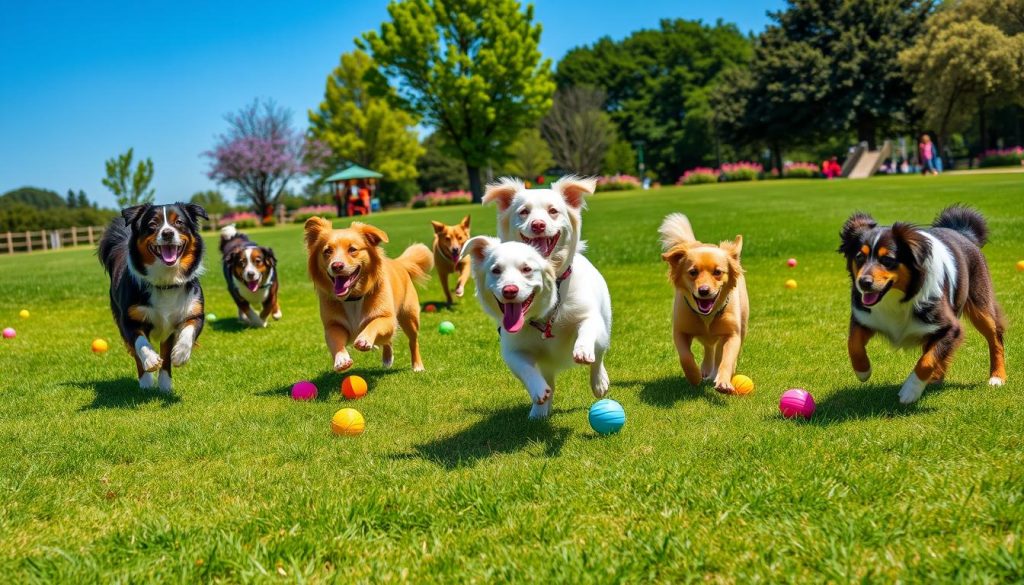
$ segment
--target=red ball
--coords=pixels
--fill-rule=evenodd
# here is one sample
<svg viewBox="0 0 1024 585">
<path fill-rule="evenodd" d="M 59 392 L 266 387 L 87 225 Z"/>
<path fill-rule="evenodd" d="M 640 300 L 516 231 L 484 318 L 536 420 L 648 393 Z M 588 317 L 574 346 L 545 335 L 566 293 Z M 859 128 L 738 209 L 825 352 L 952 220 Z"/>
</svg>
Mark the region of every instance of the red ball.
<svg viewBox="0 0 1024 585">
<path fill-rule="evenodd" d="M 789 258 L 787 261 L 787 265 L 792 268 L 796 266 L 798 261 L 794 258 Z"/>
<path fill-rule="evenodd" d="M 292 386 L 291 397 L 296 400 L 311 400 L 316 398 L 318 391 L 316 386 L 312 383 L 308 381 L 301 381 Z"/>
<path fill-rule="evenodd" d="M 782 415 L 786 418 L 794 418 L 798 416 L 809 420 L 815 411 L 816 406 L 812 395 L 803 389 L 789 389 L 782 394 L 779 404 L 779 409 Z"/>
<path fill-rule="evenodd" d="M 427 304 L 424 308 L 425 312 L 429 313 L 433 313 L 437 312 L 437 307 L 433 304 Z"/>
</svg>

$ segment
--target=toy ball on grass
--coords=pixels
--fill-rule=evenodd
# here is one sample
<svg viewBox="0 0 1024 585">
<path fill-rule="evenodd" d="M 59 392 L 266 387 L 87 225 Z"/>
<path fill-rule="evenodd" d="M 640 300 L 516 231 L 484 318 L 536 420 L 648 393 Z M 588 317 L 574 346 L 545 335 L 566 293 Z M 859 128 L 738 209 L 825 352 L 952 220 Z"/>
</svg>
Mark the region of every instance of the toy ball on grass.
<svg viewBox="0 0 1024 585">
<path fill-rule="evenodd" d="M 1023 260 L 1016 262 L 1016 267 L 1017 271 L 1024 271 L 1024 260 Z"/>
<path fill-rule="evenodd" d="M 805 419 L 810 419 L 815 411 L 815 403 L 811 394 L 802 389 L 789 389 L 782 394 L 779 404 L 779 408 L 782 415 L 786 418 L 790 418 L 801 417 Z"/>
<path fill-rule="evenodd" d="M 292 386 L 291 393 L 291 397 L 295 400 L 311 400 L 316 398 L 318 393 L 317 387 L 312 382 L 303 380 L 298 382 Z"/>
<path fill-rule="evenodd" d="M 789 258 L 787 261 L 787 266 L 791 268 L 796 267 L 797 265 L 797 260 L 794 258 Z"/>
<path fill-rule="evenodd" d="M 449 321 L 444 321 L 439 324 L 439 332 L 443 335 L 448 335 L 454 333 L 455 327 L 453 323 Z"/>
<path fill-rule="evenodd" d="M 626 416 L 623 408 L 619 403 L 614 400 L 605 398 L 598 401 L 593 404 L 589 410 L 588 419 L 591 426 L 597 433 L 604 435 L 615 433 L 619 431 L 624 425 L 626 421 Z"/>
<path fill-rule="evenodd" d="M 210 313 L 209 312 L 206 316 L 206 320 L 213 322 L 217 321 L 218 318 L 217 318 L 216 314 Z"/>
<path fill-rule="evenodd" d="M 790 289 L 796 289 L 798 285 L 795 279 L 790 279 L 785 282 L 785 288 Z"/>
<path fill-rule="evenodd" d="M 738 395 L 745 395 L 753 392 L 755 385 L 751 378 L 745 375 L 738 374 L 733 376 L 731 382 L 734 388 L 734 393 Z"/>
<path fill-rule="evenodd" d="M 16 333 L 15 329 L 9 327 L 3 329 L 2 334 L 3 338 L 8 339 L 12 339 L 16 337 Z"/>
<path fill-rule="evenodd" d="M 108 342 L 101 338 L 97 338 L 92 341 L 91 346 L 91 351 L 96 354 L 104 354 L 109 348 Z"/>
<path fill-rule="evenodd" d="M 27 309 L 23 309 L 19 312 L 19 316 L 23 319 L 27 319 L 30 317 L 30 313 Z"/>
<path fill-rule="evenodd" d="M 331 422 L 331 430 L 335 435 L 356 436 L 362 434 L 365 429 L 365 421 L 362 415 L 354 409 L 350 408 L 344 408 L 337 411 L 333 416 Z"/>
<path fill-rule="evenodd" d="M 366 395 L 368 388 L 366 381 L 359 376 L 349 376 L 344 379 L 341 386 L 341 392 L 345 398 L 351 400 L 360 398 Z"/>
<path fill-rule="evenodd" d="M 424 307 L 424 311 L 428 313 L 436 313 L 437 309 L 436 305 L 432 304 L 428 304 Z"/>
</svg>

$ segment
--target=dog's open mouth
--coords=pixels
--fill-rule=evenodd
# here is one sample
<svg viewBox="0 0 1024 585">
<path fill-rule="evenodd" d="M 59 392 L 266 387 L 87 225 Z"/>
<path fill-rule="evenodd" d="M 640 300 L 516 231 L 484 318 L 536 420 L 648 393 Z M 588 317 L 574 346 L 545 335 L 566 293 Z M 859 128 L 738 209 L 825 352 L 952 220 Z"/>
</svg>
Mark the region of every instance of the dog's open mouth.
<svg viewBox="0 0 1024 585">
<path fill-rule="evenodd" d="M 883 297 L 893 285 L 893 281 L 889 281 L 881 291 L 861 292 L 862 298 L 862 304 L 866 307 L 870 307 L 878 304 Z"/>
<path fill-rule="evenodd" d="M 174 265 L 179 259 L 184 249 L 184 244 L 180 245 L 166 244 L 161 244 L 159 245 L 151 246 L 152 253 L 157 256 L 168 266 Z"/>
<path fill-rule="evenodd" d="M 717 297 L 717 293 L 714 297 L 708 298 L 702 298 L 695 295 L 693 296 L 696 306 L 698 312 L 704 315 L 710 314 L 714 307 Z"/>
<path fill-rule="evenodd" d="M 257 278 L 251 281 L 246 281 L 246 286 L 251 292 L 255 292 L 259 289 L 261 282 L 261 278 Z"/>
<path fill-rule="evenodd" d="M 549 257 L 554 250 L 560 238 L 560 233 L 552 237 L 545 237 L 529 238 L 521 234 L 520 235 L 523 242 L 534 247 L 545 258 Z"/>
<path fill-rule="evenodd" d="M 333 276 L 334 294 L 339 297 L 348 295 L 356 283 L 361 272 L 361 268 L 357 267 L 350 275 Z"/>
<path fill-rule="evenodd" d="M 451 259 L 453 263 L 453 264 L 457 264 L 459 260 L 460 252 L 458 249 L 453 249 L 451 252 Z"/>
<path fill-rule="evenodd" d="M 525 317 L 528 310 L 535 298 L 536 292 L 533 292 L 523 303 L 507 302 L 503 302 L 499 299 L 497 300 L 503 311 L 503 327 L 510 333 L 516 333 L 521 330 L 525 323 Z"/>
</svg>

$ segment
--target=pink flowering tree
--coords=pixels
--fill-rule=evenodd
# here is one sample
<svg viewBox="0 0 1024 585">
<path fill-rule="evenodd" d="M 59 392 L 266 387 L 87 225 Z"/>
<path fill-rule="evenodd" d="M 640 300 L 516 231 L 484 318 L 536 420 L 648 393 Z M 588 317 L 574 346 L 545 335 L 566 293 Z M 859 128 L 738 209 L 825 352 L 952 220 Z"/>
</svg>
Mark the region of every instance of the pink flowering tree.
<svg viewBox="0 0 1024 585">
<path fill-rule="evenodd" d="M 212 161 L 208 176 L 219 183 L 237 188 L 239 200 L 248 200 L 256 213 L 264 217 L 270 214 L 290 181 L 319 167 L 328 153 L 327 147 L 292 128 L 290 111 L 278 107 L 271 101 L 261 102 L 257 100 L 236 113 L 227 115 L 228 131 L 218 137 L 214 149 L 203 154 Z"/>
</svg>

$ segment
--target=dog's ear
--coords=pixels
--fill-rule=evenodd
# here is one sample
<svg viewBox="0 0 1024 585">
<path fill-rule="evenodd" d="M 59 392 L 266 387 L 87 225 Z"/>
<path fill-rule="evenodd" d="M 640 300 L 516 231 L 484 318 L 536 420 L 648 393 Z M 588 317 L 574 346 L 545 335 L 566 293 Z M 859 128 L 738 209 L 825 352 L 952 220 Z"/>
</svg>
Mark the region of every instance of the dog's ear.
<svg viewBox="0 0 1024 585">
<path fill-rule="evenodd" d="M 148 211 L 153 206 L 150 204 L 142 204 L 135 206 L 129 207 L 122 210 L 121 214 L 127 225 L 130 225 L 134 223 Z"/>
<path fill-rule="evenodd" d="M 431 224 L 435 232 L 435 234 L 439 234 L 443 232 L 446 226 L 443 223 L 435 221 L 431 221 Z"/>
<path fill-rule="evenodd" d="M 896 244 L 896 255 L 899 262 L 911 268 L 911 280 L 904 294 L 904 301 L 911 299 L 919 292 L 923 280 L 921 276 L 925 270 L 924 266 L 930 253 L 930 242 L 924 234 L 912 224 L 901 222 L 895 222 L 891 229 L 893 239 Z"/>
<path fill-rule="evenodd" d="M 460 223 L 462 227 L 468 231 L 470 227 L 470 219 L 471 219 L 470 215 L 468 215 L 464 217 Z"/>
<path fill-rule="evenodd" d="M 353 222 L 350 227 L 354 230 L 360 232 L 369 245 L 373 246 L 377 246 L 383 243 L 388 243 L 389 241 L 387 234 L 382 230 L 374 226 L 358 222 Z"/>
<path fill-rule="evenodd" d="M 208 221 L 209 217 L 206 210 L 200 205 L 192 203 L 183 203 L 179 202 L 175 204 L 183 210 L 193 223 L 198 223 L 198 217 Z"/>
<path fill-rule="evenodd" d="M 719 247 L 727 252 L 731 259 L 740 260 L 743 244 L 743 239 L 742 235 L 737 235 L 735 239 L 731 241 L 726 240 L 720 243 Z"/>
<path fill-rule="evenodd" d="M 860 240 L 863 233 L 873 229 L 878 225 L 874 218 L 867 214 L 862 212 L 855 212 L 845 223 L 840 233 L 840 245 L 837 252 L 851 258 L 855 257 L 860 245 Z"/>
<path fill-rule="evenodd" d="M 460 252 L 460 260 L 468 255 L 471 257 L 473 263 L 477 264 L 483 261 L 486 256 L 489 249 L 494 246 L 498 245 L 501 241 L 496 238 L 485 236 L 477 236 L 468 240 L 463 246 Z"/>
<path fill-rule="evenodd" d="M 264 262 L 271 268 L 276 267 L 276 257 L 272 248 L 266 247 L 260 247 L 264 257 Z"/>
<path fill-rule="evenodd" d="M 678 265 L 687 255 L 688 251 L 686 246 L 681 245 L 677 245 L 661 255 L 662 260 L 666 261 L 673 267 Z"/>
<path fill-rule="evenodd" d="M 594 193 L 596 189 L 596 180 L 592 178 L 580 178 L 573 175 L 569 175 L 561 178 L 552 185 L 552 189 L 561 194 L 563 198 L 569 206 L 576 209 L 580 209 L 584 203 L 584 197 Z"/>
<path fill-rule="evenodd" d="M 304 236 L 307 250 L 311 249 L 319 239 L 323 233 L 332 229 L 333 227 L 331 222 L 321 217 L 314 216 L 306 220 L 304 227 Z"/>
<path fill-rule="evenodd" d="M 493 201 L 498 205 L 499 213 L 505 211 L 511 204 L 513 198 L 517 192 L 525 188 L 525 186 L 520 180 L 509 177 L 504 177 L 498 180 L 498 182 L 488 185 L 482 200 L 482 204 L 487 204 Z"/>
</svg>

